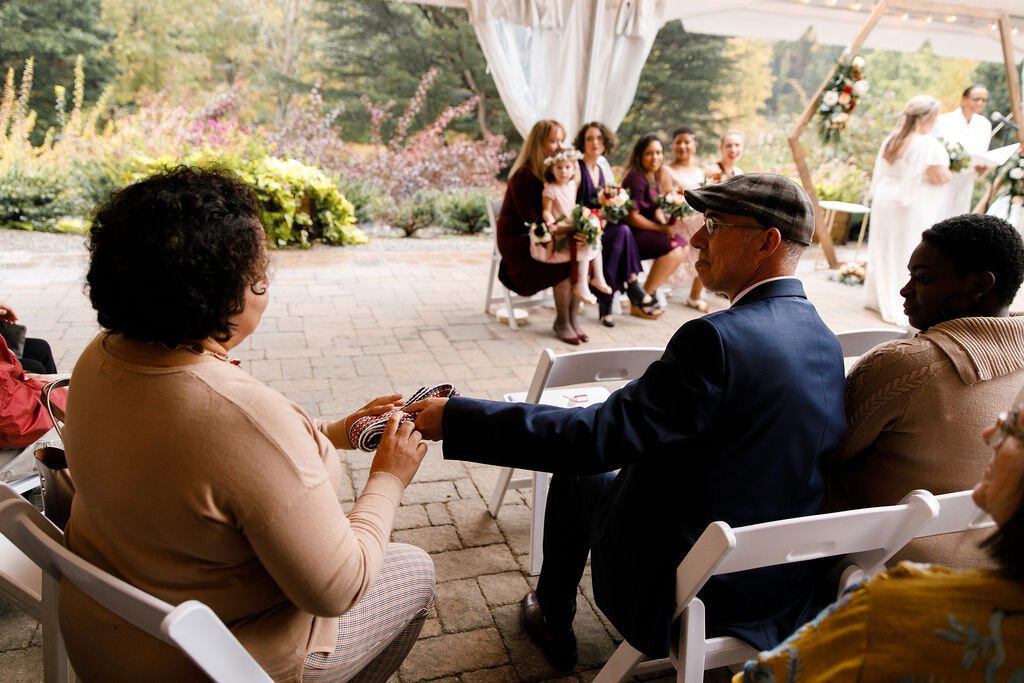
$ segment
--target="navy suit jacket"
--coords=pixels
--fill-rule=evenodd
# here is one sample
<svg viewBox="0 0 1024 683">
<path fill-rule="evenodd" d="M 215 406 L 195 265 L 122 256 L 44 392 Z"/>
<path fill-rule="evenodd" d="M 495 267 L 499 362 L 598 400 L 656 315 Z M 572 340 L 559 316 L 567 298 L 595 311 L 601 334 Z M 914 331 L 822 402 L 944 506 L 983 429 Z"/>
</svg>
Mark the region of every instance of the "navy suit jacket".
<svg viewBox="0 0 1024 683">
<path fill-rule="evenodd" d="M 456 398 L 449 401 L 443 416 L 444 456 L 451 458 L 558 473 L 589 474 L 621 468 L 592 525 L 592 577 L 597 604 L 630 643 L 649 656 L 664 656 L 668 649 L 676 567 L 708 524 L 719 519 L 736 526 L 819 513 L 823 497 L 822 456 L 837 446 L 845 431 L 843 358 L 837 339 L 821 320 L 797 279 L 782 279 L 758 285 L 731 308 L 687 322 L 674 335 L 660 360 L 601 404 L 579 409 Z M 772 647 L 815 613 L 811 590 L 821 566 L 807 563 L 714 577 L 700 594 L 706 604 L 709 635 L 735 634 L 761 650 Z"/>
</svg>

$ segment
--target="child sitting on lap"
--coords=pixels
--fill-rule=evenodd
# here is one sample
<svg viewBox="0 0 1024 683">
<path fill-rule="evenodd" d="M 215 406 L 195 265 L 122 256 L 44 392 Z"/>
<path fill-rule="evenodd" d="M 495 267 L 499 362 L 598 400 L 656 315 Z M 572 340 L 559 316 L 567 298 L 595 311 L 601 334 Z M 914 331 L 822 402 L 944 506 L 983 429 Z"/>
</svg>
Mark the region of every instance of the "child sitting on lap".
<svg viewBox="0 0 1024 683">
<path fill-rule="evenodd" d="M 542 194 L 542 218 L 552 232 L 559 226 L 569 225 L 569 217 L 576 205 L 576 193 L 580 182 L 576 172 L 578 167 L 577 160 L 583 156 L 572 147 L 562 147 L 554 154 L 544 160 L 546 182 Z M 540 260 L 555 262 L 573 260 L 576 270 L 573 291 L 584 302 L 592 304 L 597 301 L 588 286 L 607 294 L 613 293 L 603 276 L 603 265 L 599 241 L 593 246 L 577 244 L 572 235 L 562 249 L 549 249 Z M 570 255 L 574 247 L 575 259 Z"/>
</svg>

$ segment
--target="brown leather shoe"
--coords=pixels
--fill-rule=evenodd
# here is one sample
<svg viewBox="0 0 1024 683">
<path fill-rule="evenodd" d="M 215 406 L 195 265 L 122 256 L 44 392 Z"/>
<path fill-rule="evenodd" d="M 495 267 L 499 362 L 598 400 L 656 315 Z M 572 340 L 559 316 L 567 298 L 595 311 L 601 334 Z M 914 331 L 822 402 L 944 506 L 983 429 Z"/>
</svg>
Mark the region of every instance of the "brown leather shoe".
<svg viewBox="0 0 1024 683">
<path fill-rule="evenodd" d="M 547 661 L 557 669 L 565 671 L 572 670 L 577 662 L 578 658 L 577 645 L 573 627 L 563 630 L 552 629 L 547 624 L 539 605 L 535 591 L 531 591 L 524 596 L 521 602 L 522 612 L 522 620 L 525 630 L 536 643 L 540 645 Z"/>
</svg>

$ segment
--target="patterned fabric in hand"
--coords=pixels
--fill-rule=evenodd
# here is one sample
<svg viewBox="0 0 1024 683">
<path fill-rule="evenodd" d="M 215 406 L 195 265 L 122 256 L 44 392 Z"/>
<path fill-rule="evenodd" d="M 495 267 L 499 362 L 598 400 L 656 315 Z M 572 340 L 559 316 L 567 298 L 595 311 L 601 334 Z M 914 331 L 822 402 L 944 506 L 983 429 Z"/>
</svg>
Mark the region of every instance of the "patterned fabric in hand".
<svg viewBox="0 0 1024 683">
<path fill-rule="evenodd" d="M 350 443 L 359 449 L 368 452 L 375 451 L 379 445 L 389 418 L 395 412 L 401 412 L 405 413 L 401 419 L 401 423 L 413 420 L 415 415 L 405 411 L 406 407 L 420 400 L 437 397 L 444 398 L 460 396 L 452 384 L 441 384 L 433 387 L 421 387 L 408 399 L 399 411 L 391 411 L 378 415 L 366 416 L 355 421 L 350 428 L 349 435 Z"/>
</svg>

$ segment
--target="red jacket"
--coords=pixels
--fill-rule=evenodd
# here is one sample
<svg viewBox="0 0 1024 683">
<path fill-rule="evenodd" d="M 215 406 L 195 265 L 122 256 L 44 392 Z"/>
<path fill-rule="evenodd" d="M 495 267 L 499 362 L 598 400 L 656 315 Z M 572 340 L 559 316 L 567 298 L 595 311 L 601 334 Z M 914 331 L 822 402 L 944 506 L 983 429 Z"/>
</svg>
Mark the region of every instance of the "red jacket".
<svg viewBox="0 0 1024 683">
<path fill-rule="evenodd" d="M 26 378 L 21 364 L 8 347 L 4 339 L 0 336 L 0 448 L 20 448 L 30 445 L 53 426 L 41 398 L 41 390 L 45 383 L 37 379 Z M 51 397 L 55 404 L 64 409 L 66 398 L 66 391 L 62 389 L 52 393 Z"/>
</svg>

